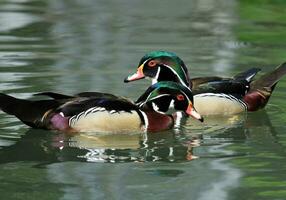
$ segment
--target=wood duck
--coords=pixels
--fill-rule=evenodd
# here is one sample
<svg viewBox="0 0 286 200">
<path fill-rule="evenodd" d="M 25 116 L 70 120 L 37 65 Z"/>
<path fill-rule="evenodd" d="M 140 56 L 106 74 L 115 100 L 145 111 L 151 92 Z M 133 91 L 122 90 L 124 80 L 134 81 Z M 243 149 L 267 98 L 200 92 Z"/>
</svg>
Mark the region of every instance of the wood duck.
<svg viewBox="0 0 286 200">
<path fill-rule="evenodd" d="M 146 91 L 135 103 L 125 98 L 106 93 L 90 92 L 81 93 L 73 96 L 64 95 L 51 92 L 47 92 L 36 94 L 48 96 L 53 99 L 39 100 L 34 101 L 19 99 L 0 93 L 0 109 L 7 113 L 15 116 L 28 126 L 36 128 L 55 130 L 66 132 L 117 132 L 146 131 L 153 132 L 160 131 L 172 128 L 174 124 L 175 116 L 165 114 L 173 108 L 177 110 L 181 111 L 203 122 L 203 118 L 195 110 L 193 106 L 193 95 L 189 89 L 181 85 L 174 82 L 160 82 L 149 87 Z M 168 105 L 163 102 L 169 102 Z"/>
<path fill-rule="evenodd" d="M 135 81 L 147 77 L 152 79 L 152 83 L 163 81 L 173 81 L 191 89 L 194 95 L 195 106 L 198 112 L 203 115 L 230 114 L 234 114 L 246 111 L 255 111 L 264 107 L 267 103 L 277 83 L 286 73 L 286 63 L 283 63 L 274 70 L 262 76 L 257 80 L 253 80 L 254 76 L 261 70 L 258 68 L 252 68 L 246 71 L 240 73 L 230 78 L 225 78 L 213 76 L 209 77 L 202 77 L 190 79 L 186 65 L 184 63 L 175 53 L 163 51 L 152 51 L 144 56 L 139 62 L 139 66 L 136 73 L 125 78 L 125 82 Z"/>
</svg>

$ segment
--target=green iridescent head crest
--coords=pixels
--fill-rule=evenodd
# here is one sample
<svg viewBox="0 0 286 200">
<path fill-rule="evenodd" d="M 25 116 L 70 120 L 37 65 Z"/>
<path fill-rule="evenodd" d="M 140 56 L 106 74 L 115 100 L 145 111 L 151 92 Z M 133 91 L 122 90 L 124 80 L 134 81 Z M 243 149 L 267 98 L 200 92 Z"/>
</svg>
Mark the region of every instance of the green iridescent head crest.
<svg viewBox="0 0 286 200">
<path fill-rule="evenodd" d="M 139 63 L 140 66 L 144 61 L 145 61 L 149 59 L 152 59 L 162 57 L 168 57 L 173 58 L 173 59 L 178 61 L 179 62 L 183 62 L 175 53 L 166 51 L 152 51 L 148 53 L 143 56 Z"/>
<path fill-rule="evenodd" d="M 159 113 L 164 114 L 170 111 L 172 113 L 178 111 L 182 111 L 196 119 L 203 122 L 203 117 L 198 113 L 196 111 L 193 105 L 193 95 L 191 89 L 181 84 L 171 81 L 162 81 L 157 83 L 150 86 L 145 92 L 136 102 L 137 106 L 138 106 L 142 109 L 152 110 Z"/>
<path fill-rule="evenodd" d="M 166 51 L 152 51 L 143 56 L 139 63 L 139 66 L 146 62 L 148 60 L 155 60 L 159 62 L 161 64 L 169 69 L 178 79 L 180 83 L 186 86 L 189 86 L 189 79 L 188 72 L 187 68 L 185 64 L 175 53 Z"/>
<path fill-rule="evenodd" d="M 145 92 L 145 93 L 135 102 L 139 104 L 146 103 L 147 101 L 151 101 L 159 97 L 166 96 L 173 96 L 174 98 L 179 94 L 184 94 L 184 95 L 188 101 L 193 101 L 193 95 L 191 89 L 180 84 L 174 82 L 168 81 L 164 81 L 154 84 L 148 88 Z"/>
</svg>

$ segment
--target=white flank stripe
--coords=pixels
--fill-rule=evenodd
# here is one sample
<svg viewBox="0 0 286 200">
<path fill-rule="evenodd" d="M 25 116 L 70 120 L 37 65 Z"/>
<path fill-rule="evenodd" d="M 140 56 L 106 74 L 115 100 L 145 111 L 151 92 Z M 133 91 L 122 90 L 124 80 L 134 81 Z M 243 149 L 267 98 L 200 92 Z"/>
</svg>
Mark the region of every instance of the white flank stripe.
<svg viewBox="0 0 286 200">
<path fill-rule="evenodd" d="M 76 118 L 76 120 L 77 122 L 80 118 L 84 113 L 85 112 L 82 112 L 78 114 Z"/>
<path fill-rule="evenodd" d="M 93 107 L 91 108 L 86 111 L 85 112 L 84 116 L 85 118 L 87 114 L 91 112 L 93 112 L 91 111 L 97 107 Z"/>
<path fill-rule="evenodd" d="M 69 126 L 75 125 L 74 124 L 75 120 L 74 120 L 76 117 L 76 115 L 72 116 L 69 120 Z"/>
<path fill-rule="evenodd" d="M 116 110 L 112 110 L 108 113 L 112 114 L 118 112 Z"/>
<path fill-rule="evenodd" d="M 94 113 L 98 111 L 100 111 L 101 108 L 99 107 L 94 107 L 94 109 L 90 112 Z"/>
</svg>

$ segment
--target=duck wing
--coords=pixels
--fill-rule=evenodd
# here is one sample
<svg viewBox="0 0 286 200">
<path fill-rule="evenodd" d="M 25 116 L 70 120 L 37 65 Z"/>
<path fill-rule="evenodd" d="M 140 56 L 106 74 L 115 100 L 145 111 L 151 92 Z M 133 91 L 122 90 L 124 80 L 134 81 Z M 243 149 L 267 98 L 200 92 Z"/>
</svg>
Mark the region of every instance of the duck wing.
<svg viewBox="0 0 286 200">
<path fill-rule="evenodd" d="M 137 106 L 127 99 L 119 97 L 113 95 L 97 94 L 104 97 L 75 97 L 49 92 L 47 93 L 40 93 L 38 94 L 49 96 L 55 99 L 43 100 L 30 100 L 20 99 L 4 94 L 0 93 L 0 109 L 8 114 L 16 116 L 20 120 L 27 125 L 34 128 L 41 128 L 50 129 L 50 120 L 53 115 L 58 113 L 62 113 L 66 118 L 84 113 L 90 112 L 92 109 L 96 109 L 98 111 L 120 112 L 121 111 L 130 112 L 134 110 L 138 111 L 139 110 Z"/>
<path fill-rule="evenodd" d="M 217 77 L 216 76 L 197 78 L 191 79 L 193 86 L 193 92 L 195 96 L 195 94 L 210 93 L 216 93 L 233 94 L 244 95 L 249 89 L 250 83 L 252 82 L 253 78 L 260 70 L 261 69 L 256 68 L 252 68 L 250 69 L 245 71 L 238 74 L 231 78 L 227 78 Z"/>
<path fill-rule="evenodd" d="M 127 99 L 118 97 L 114 98 L 107 97 L 97 98 L 79 97 L 67 102 L 59 107 L 56 111 L 57 112 L 62 112 L 64 115 L 69 117 L 74 116 L 80 114 L 87 114 L 90 112 L 98 111 L 119 112 L 123 111 L 126 112 L 130 112 L 133 110 L 138 110 L 138 107 Z"/>
<path fill-rule="evenodd" d="M 71 96 L 58 93 L 52 92 L 40 92 L 42 93 L 37 93 L 33 95 L 36 96 L 47 96 L 56 100 L 65 99 L 70 99 L 75 97 L 73 96 Z"/>
</svg>

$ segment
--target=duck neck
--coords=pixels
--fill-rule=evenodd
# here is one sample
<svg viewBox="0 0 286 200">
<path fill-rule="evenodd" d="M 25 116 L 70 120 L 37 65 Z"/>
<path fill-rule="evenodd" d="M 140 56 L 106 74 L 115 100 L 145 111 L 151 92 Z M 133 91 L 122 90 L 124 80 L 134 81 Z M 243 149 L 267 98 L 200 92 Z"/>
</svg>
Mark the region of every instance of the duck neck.
<svg viewBox="0 0 286 200">
<path fill-rule="evenodd" d="M 180 83 L 179 79 L 178 78 L 169 68 L 165 67 L 160 67 L 160 69 L 159 73 L 156 77 L 156 78 L 158 82 L 163 81 L 170 81 L 178 83 Z"/>
<path fill-rule="evenodd" d="M 188 78 L 183 78 L 178 76 L 180 75 L 174 73 L 176 73 L 176 72 L 170 68 L 166 66 L 162 67 L 160 67 L 160 69 L 159 73 L 156 77 L 157 82 L 166 81 L 170 81 L 175 82 L 179 84 L 186 85 L 184 86 L 189 87 L 189 83 Z"/>
</svg>

